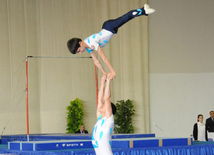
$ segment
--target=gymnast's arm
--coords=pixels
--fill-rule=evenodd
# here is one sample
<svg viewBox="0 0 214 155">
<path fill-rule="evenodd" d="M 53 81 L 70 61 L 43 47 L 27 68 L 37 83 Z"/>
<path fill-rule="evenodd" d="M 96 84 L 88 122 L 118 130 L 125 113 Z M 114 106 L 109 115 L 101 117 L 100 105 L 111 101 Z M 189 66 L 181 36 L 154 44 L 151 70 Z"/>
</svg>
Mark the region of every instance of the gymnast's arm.
<svg viewBox="0 0 214 155">
<path fill-rule="evenodd" d="M 104 99 L 105 105 L 105 109 L 106 117 L 109 118 L 112 114 L 111 99 L 111 89 L 110 91 L 111 87 L 110 89 L 111 79 L 107 79 L 105 90 Z"/>
<path fill-rule="evenodd" d="M 109 69 L 111 73 L 110 77 L 111 75 L 111 79 L 114 79 L 116 77 L 116 73 L 114 69 L 108 59 L 105 55 L 100 46 L 98 46 L 98 50 L 97 51 L 100 56 Z"/>
<path fill-rule="evenodd" d="M 98 67 L 103 74 L 103 75 L 107 75 L 107 74 L 98 60 L 96 56 L 94 51 L 93 51 L 90 53 L 95 65 Z"/>
<path fill-rule="evenodd" d="M 106 75 L 103 75 L 101 78 L 100 88 L 99 91 L 98 98 L 97 113 L 97 118 L 101 115 L 101 111 L 103 107 L 104 100 L 103 99 L 104 93 L 104 89 L 105 85 Z"/>
</svg>

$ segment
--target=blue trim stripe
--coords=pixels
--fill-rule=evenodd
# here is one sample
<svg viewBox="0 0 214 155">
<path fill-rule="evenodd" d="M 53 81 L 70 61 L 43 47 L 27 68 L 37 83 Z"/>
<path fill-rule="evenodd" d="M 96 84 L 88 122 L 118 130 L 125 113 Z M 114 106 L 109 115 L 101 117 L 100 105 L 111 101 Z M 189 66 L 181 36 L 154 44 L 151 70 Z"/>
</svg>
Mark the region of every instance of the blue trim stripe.
<svg viewBox="0 0 214 155">
<path fill-rule="evenodd" d="M 98 148 L 99 147 L 94 144 L 92 144 L 94 148 Z"/>
<path fill-rule="evenodd" d="M 113 142 L 109 141 L 110 146 L 113 144 L 111 143 Z"/>
<path fill-rule="evenodd" d="M 103 135 L 103 131 L 101 131 L 100 134 L 100 141 Z"/>
<path fill-rule="evenodd" d="M 101 123 L 101 128 L 103 125 L 105 120 L 103 119 Z"/>
<path fill-rule="evenodd" d="M 92 140 L 95 140 L 94 135 L 93 133 L 92 136 Z"/>
<path fill-rule="evenodd" d="M 98 143 L 98 141 L 96 141 L 97 147 L 99 146 Z"/>
<path fill-rule="evenodd" d="M 87 48 L 86 48 L 86 50 L 89 54 L 90 53 L 94 50 Z"/>
<path fill-rule="evenodd" d="M 112 134 L 112 130 L 114 129 L 110 128 L 110 134 Z"/>
<path fill-rule="evenodd" d="M 96 140 L 94 138 L 94 132 L 95 128 L 94 126 L 92 133 L 92 140 Z"/>
<path fill-rule="evenodd" d="M 141 9 L 137 9 L 137 11 L 139 11 L 138 15 L 141 15 L 142 14 L 142 10 Z"/>
<path fill-rule="evenodd" d="M 102 115 L 100 115 L 98 119 L 99 121 L 101 119 Z"/>
<path fill-rule="evenodd" d="M 95 128 L 95 134 L 97 130 L 97 125 Z"/>
<path fill-rule="evenodd" d="M 96 123 L 101 119 L 102 115 L 100 115 L 97 120 Z"/>
<path fill-rule="evenodd" d="M 108 41 L 106 40 L 102 41 L 105 43 L 108 43 Z"/>
</svg>

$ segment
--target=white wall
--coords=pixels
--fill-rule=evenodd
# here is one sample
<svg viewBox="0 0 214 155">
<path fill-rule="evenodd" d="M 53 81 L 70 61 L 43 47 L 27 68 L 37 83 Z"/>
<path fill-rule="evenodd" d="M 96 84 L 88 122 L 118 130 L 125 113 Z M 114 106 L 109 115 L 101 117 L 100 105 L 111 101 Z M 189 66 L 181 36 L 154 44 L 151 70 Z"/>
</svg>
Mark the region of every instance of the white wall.
<svg viewBox="0 0 214 155">
<path fill-rule="evenodd" d="M 214 12 L 214 0 L 208 0 L 204 1 L 198 0 L 153 0 L 148 3 L 158 11 L 149 17 L 149 38 L 150 76 L 150 84 L 151 128 L 151 132 L 155 133 L 159 136 L 167 136 L 174 137 L 189 136 L 192 132 L 193 126 L 196 121 L 198 114 L 203 114 L 205 119 L 209 117 L 209 111 L 214 109 L 214 94 L 213 96 L 214 88 L 214 67 L 213 63 L 214 53 L 214 46 L 213 42 L 214 30 L 214 20 L 213 16 Z"/>
<path fill-rule="evenodd" d="M 157 134 L 157 136 L 165 136 L 176 137 L 189 136 L 192 134 L 193 124 L 196 122 L 198 114 L 203 114 L 205 118 L 209 118 L 209 111 L 213 108 L 214 94 L 213 96 L 214 88 L 214 73 L 197 73 L 181 74 L 183 73 L 165 74 L 155 73 L 150 75 L 151 102 L 151 126 L 152 132 Z"/>
</svg>

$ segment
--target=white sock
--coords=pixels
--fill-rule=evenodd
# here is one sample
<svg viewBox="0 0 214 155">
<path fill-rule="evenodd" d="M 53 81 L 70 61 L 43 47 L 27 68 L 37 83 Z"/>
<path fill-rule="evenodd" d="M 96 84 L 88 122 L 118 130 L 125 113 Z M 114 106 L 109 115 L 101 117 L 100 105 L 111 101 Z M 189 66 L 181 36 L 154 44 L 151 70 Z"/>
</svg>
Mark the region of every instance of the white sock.
<svg viewBox="0 0 214 155">
<path fill-rule="evenodd" d="M 148 4 L 144 4 L 144 9 L 146 14 L 151 14 L 155 12 L 156 10 L 152 8 L 150 8 Z"/>
</svg>

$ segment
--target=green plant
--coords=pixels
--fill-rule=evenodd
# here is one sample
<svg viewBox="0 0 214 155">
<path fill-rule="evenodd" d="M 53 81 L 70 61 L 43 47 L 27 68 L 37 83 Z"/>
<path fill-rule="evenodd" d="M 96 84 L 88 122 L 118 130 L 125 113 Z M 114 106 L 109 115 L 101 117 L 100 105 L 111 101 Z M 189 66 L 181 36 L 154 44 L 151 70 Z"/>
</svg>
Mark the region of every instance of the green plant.
<svg viewBox="0 0 214 155">
<path fill-rule="evenodd" d="M 114 131 L 117 133 L 132 133 L 134 132 L 134 128 L 132 124 L 132 117 L 135 113 L 135 110 L 133 110 L 133 101 L 128 99 L 129 100 L 124 101 L 124 100 L 117 101 L 116 105 L 117 111 L 115 115 L 115 126 Z"/>
<path fill-rule="evenodd" d="M 68 131 L 65 133 L 75 133 L 80 127 L 83 123 L 83 106 L 81 101 L 77 98 L 75 100 L 71 101 L 69 106 L 66 107 L 67 111 L 67 127 L 66 131 Z"/>
</svg>

